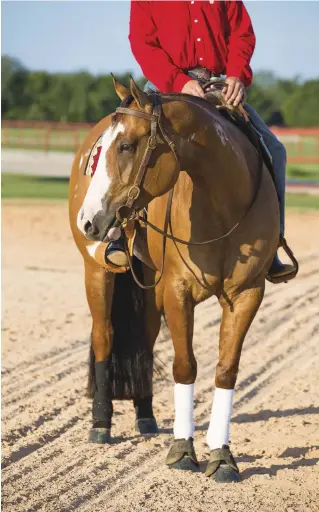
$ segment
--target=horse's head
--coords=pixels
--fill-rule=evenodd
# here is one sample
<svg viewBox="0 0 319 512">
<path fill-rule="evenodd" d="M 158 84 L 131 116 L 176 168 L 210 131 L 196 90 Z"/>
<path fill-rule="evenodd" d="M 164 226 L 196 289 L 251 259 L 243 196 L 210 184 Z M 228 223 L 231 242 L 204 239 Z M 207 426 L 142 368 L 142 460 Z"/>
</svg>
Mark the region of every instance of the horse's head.
<svg viewBox="0 0 319 512">
<path fill-rule="evenodd" d="M 162 195 L 172 188 L 178 177 L 179 167 L 171 138 L 153 113 L 160 113 L 160 107 L 154 108 L 152 97 L 141 91 L 131 78 L 129 90 L 114 79 L 115 90 L 122 101 L 121 106 L 113 115 L 111 124 L 102 137 L 102 147 L 98 164 L 90 183 L 82 206 L 78 214 L 77 226 L 90 240 L 104 240 L 110 228 L 114 223 L 118 209 L 124 205 L 137 211 L 143 208 L 155 197 Z M 165 119 L 165 127 L 169 121 Z"/>
</svg>

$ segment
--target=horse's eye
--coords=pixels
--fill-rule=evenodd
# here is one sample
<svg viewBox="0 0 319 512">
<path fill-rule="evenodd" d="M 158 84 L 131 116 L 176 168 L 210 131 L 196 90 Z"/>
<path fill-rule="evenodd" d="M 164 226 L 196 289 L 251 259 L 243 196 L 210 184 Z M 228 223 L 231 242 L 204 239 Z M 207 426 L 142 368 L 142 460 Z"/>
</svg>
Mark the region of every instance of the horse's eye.
<svg viewBox="0 0 319 512">
<path fill-rule="evenodd" d="M 125 143 L 121 143 L 120 146 L 120 152 L 133 152 L 135 148 L 135 145 L 133 144 Z"/>
</svg>

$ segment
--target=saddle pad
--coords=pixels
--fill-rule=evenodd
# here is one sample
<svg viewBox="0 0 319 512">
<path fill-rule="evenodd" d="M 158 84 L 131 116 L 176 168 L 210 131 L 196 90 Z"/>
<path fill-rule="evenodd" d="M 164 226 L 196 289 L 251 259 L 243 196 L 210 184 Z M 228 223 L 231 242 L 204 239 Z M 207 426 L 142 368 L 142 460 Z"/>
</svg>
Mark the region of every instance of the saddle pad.
<svg viewBox="0 0 319 512">
<path fill-rule="evenodd" d="M 102 148 L 102 138 L 104 134 L 102 134 L 97 140 L 94 145 L 90 153 L 90 155 L 85 168 L 84 174 L 88 176 L 93 177 L 94 174 L 96 170 L 100 156 Z"/>
</svg>

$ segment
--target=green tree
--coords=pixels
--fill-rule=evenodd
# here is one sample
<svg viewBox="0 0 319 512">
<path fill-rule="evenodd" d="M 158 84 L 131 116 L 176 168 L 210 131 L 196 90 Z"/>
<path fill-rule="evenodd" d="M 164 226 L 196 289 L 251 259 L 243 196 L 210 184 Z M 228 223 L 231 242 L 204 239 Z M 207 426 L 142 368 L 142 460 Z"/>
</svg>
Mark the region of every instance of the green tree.
<svg viewBox="0 0 319 512">
<path fill-rule="evenodd" d="M 302 85 L 295 89 L 293 93 L 288 96 L 284 102 L 282 109 L 284 114 L 285 121 L 289 126 L 308 127 L 315 127 L 319 125 L 319 79 L 306 82 Z"/>
<path fill-rule="evenodd" d="M 24 91 L 28 73 L 20 61 L 7 55 L 1 56 L 1 104 L 2 114 L 4 118 L 15 119 L 24 119 L 24 111 L 27 103 L 27 99 Z"/>
<path fill-rule="evenodd" d="M 277 109 L 275 100 L 273 96 L 264 89 L 257 85 L 252 85 L 248 90 L 248 99 L 247 97 L 248 102 L 259 114 L 263 118 L 266 123 L 271 123 L 272 115 Z"/>
</svg>

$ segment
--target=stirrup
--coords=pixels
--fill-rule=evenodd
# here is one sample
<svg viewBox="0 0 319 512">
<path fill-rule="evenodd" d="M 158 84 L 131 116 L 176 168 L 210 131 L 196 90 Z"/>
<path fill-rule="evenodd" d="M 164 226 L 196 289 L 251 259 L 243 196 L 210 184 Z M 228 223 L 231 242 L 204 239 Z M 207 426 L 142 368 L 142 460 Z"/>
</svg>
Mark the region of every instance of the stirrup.
<svg viewBox="0 0 319 512">
<path fill-rule="evenodd" d="M 118 267 L 127 266 L 128 266 L 128 259 L 126 254 L 125 249 L 124 243 L 121 242 L 121 239 L 118 240 L 110 243 L 106 251 L 105 256 L 106 261 Z"/>
<path fill-rule="evenodd" d="M 292 263 L 292 268 L 291 272 L 285 275 L 274 276 L 270 276 L 267 272 L 266 278 L 268 281 L 274 284 L 278 284 L 283 282 L 286 283 L 290 280 L 294 279 L 296 276 L 299 270 L 299 266 L 298 262 L 289 246 L 288 245 L 286 240 L 283 235 L 280 235 L 279 242 L 279 246 L 277 247 L 282 247 L 283 249 L 290 259 Z"/>
</svg>

